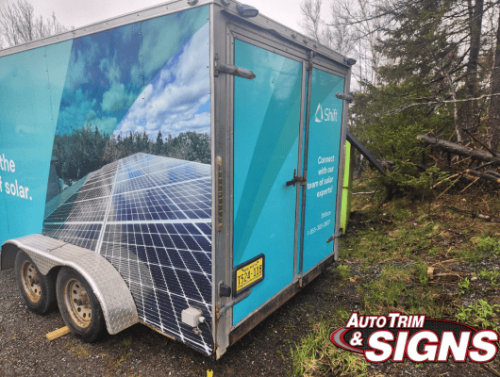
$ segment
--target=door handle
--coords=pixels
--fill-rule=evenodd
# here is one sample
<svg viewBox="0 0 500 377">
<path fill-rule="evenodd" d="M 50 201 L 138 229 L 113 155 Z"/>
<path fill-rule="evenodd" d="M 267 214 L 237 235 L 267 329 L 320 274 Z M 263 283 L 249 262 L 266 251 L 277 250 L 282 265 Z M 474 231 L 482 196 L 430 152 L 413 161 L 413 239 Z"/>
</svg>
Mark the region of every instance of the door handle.
<svg viewBox="0 0 500 377">
<path fill-rule="evenodd" d="M 306 177 L 302 176 L 297 176 L 296 171 L 296 169 L 294 169 L 294 175 L 292 180 L 286 182 L 286 186 L 296 186 L 294 185 L 298 183 L 301 185 L 306 185 L 307 181 Z"/>
</svg>

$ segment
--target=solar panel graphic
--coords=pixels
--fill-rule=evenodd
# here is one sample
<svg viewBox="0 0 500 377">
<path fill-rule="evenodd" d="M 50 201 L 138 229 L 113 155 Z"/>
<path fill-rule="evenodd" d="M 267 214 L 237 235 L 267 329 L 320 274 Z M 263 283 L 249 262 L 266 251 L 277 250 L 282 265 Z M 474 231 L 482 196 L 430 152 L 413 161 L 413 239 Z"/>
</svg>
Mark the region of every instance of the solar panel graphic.
<svg viewBox="0 0 500 377">
<path fill-rule="evenodd" d="M 108 165 L 89 175 L 80 190 L 63 203 L 44 220 L 43 234 L 93 251 L 103 256 L 118 270 L 132 293 L 141 321 L 211 356 L 213 345 L 212 336 L 207 328 L 200 327 L 201 335 L 196 335 L 191 327 L 181 323 L 181 311 L 190 306 L 202 310 L 206 319 L 212 318 L 211 235 L 211 180 L 210 165 L 170 158 L 138 153 Z"/>
</svg>

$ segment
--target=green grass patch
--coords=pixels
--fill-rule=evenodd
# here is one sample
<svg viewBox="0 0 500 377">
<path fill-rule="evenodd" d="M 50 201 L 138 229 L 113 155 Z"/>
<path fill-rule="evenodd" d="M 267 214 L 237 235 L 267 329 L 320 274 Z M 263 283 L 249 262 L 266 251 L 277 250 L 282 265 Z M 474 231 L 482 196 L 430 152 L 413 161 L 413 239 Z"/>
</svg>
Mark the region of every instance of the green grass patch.
<svg viewBox="0 0 500 377">
<path fill-rule="evenodd" d="M 416 266 L 416 270 L 418 279 L 421 285 L 425 286 L 427 284 L 428 280 L 428 276 L 427 272 L 428 268 L 428 265 L 423 263 L 418 263 Z"/>
<path fill-rule="evenodd" d="M 498 278 L 500 274 L 497 270 L 493 271 L 489 271 L 486 269 L 484 269 L 480 271 L 479 276 L 482 280 L 492 281 L 496 281 Z"/>
<path fill-rule="evenodd" d="M 494 322 L 493 318 L 498 318 L 498 316 L 500 305 L 490 304 L 486 300 L 482 299 L 477 302 L 469 305 L 458 308 L 456 315 L 457 321 L 474 327 L 478 327 L 484 329 L 492 329 L 498 332 L 500 328 L 497 326 L 498 322 Z"/>
<path fill-rule="evenodd" d="M 327 322 L 322 322 L 314 324 L 312 331 L 291 351 L 292 370 L 295 375 L 304 377 L 322 375 L 349 376 L 355 376 L 364 377 L 368 376 L 368 365 L 361 356 L 340 349 L 333 345 L 329 339 L 333 329 Z"/>
<path fill-rule="evenodd" d="M 470 280 L 466 277 L 463 280 L 459 281 L 458 286 L 460 290 L 460 294 L 462 295 L 467 293 L 471 291 L 472 288 Z"/>
<path fill-rule="evenodd" d="M 486 270 L 488 269 L 484 269 L 479 272 L 479 277 L 483 280 L 491 282 L 491 286 L 493 287 L 497 287 L 497 280 L 499 279 L 500 273 L 498 270 L 492 271 Z"/>
<path fill-rule="evenodd" d="M 128 346 L 132 344 L 132 339 L 125 339 L 122 341 L 122 345 L 124 346 Z"/>
<path fill-rule="evenodd" d="M 364 300 L 364 308 L 363 312 L 367 314 L 386 314 L 388 310 L 397 310 L 407 314 L 426 314 L 435 318 L 441 318 L 443 314 L 444 308 L 442 303 L 436 302 L 435 297 L 439 295 L 439 290 L 434 286 L 427 286 L 427 264 L 420 263 L 406 269 L 393 266 L 386 266 L 382 271 L 378 279 L 376 279 L 369 283 L 365 284 L 358 289 Z"/>
<path fill-rule="evenodd" d="M 485 254 L 492 253 L 496 254 L 500 254 L 500 242 L 490 237 L 486 237 L 486 238 L 481 239 L 477 244 L 476 248 L 479 253 Z"/>
<path fill-rule="evenodd" d="M 338 265 L 335 270 L 335 272 L 340 279 L 346 279 L 352 277 L 352 275 L 351 271 L 349 267 L 345 265 Z"/>
</svg>

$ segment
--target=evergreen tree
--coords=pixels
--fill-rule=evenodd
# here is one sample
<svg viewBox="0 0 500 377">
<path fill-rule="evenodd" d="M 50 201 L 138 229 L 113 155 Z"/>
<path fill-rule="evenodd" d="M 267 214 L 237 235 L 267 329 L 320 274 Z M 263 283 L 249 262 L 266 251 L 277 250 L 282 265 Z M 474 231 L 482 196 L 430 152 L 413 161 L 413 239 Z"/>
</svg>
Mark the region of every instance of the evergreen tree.
<svg viewBox="0 0 500 377">
<path fill-rule="evenodd" d="M 154 154 L 158 155 L 162 155 L 163 153 L 163 145 L 164 145 L 163 141 L 163 137 L 161 131 L 161 129 L 158 133 L 156 140 L 156 143 L 154 149 Z"/>
</svg>

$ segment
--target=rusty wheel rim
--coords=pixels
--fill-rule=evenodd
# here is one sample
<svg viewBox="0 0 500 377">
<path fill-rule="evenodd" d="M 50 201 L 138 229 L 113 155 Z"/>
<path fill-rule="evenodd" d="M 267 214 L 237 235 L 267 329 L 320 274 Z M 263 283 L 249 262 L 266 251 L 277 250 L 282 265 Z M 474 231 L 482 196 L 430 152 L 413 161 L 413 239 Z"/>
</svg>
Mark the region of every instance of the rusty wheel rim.
<svg viewBox="0 0 500 377">
<path fill-rule="evenodd" d="M 72 319 L 79 327 L 84 328 L 88 327 L 90 325 L 92 318 L 92 307 L 86 291 L 83 285 L 77 279 L 71 278 L 66 283 L 64 289 L 65 306 Z"/>
<path fill-rule="evenodd" d="M 29 261 L 25 261 L 21 266 L 20 276 L 23 288 L 30 301 L 36 303 L 40 301 L 42 292 L 40 281 L 38 274 L 33 264 Z"/>
</svg>

